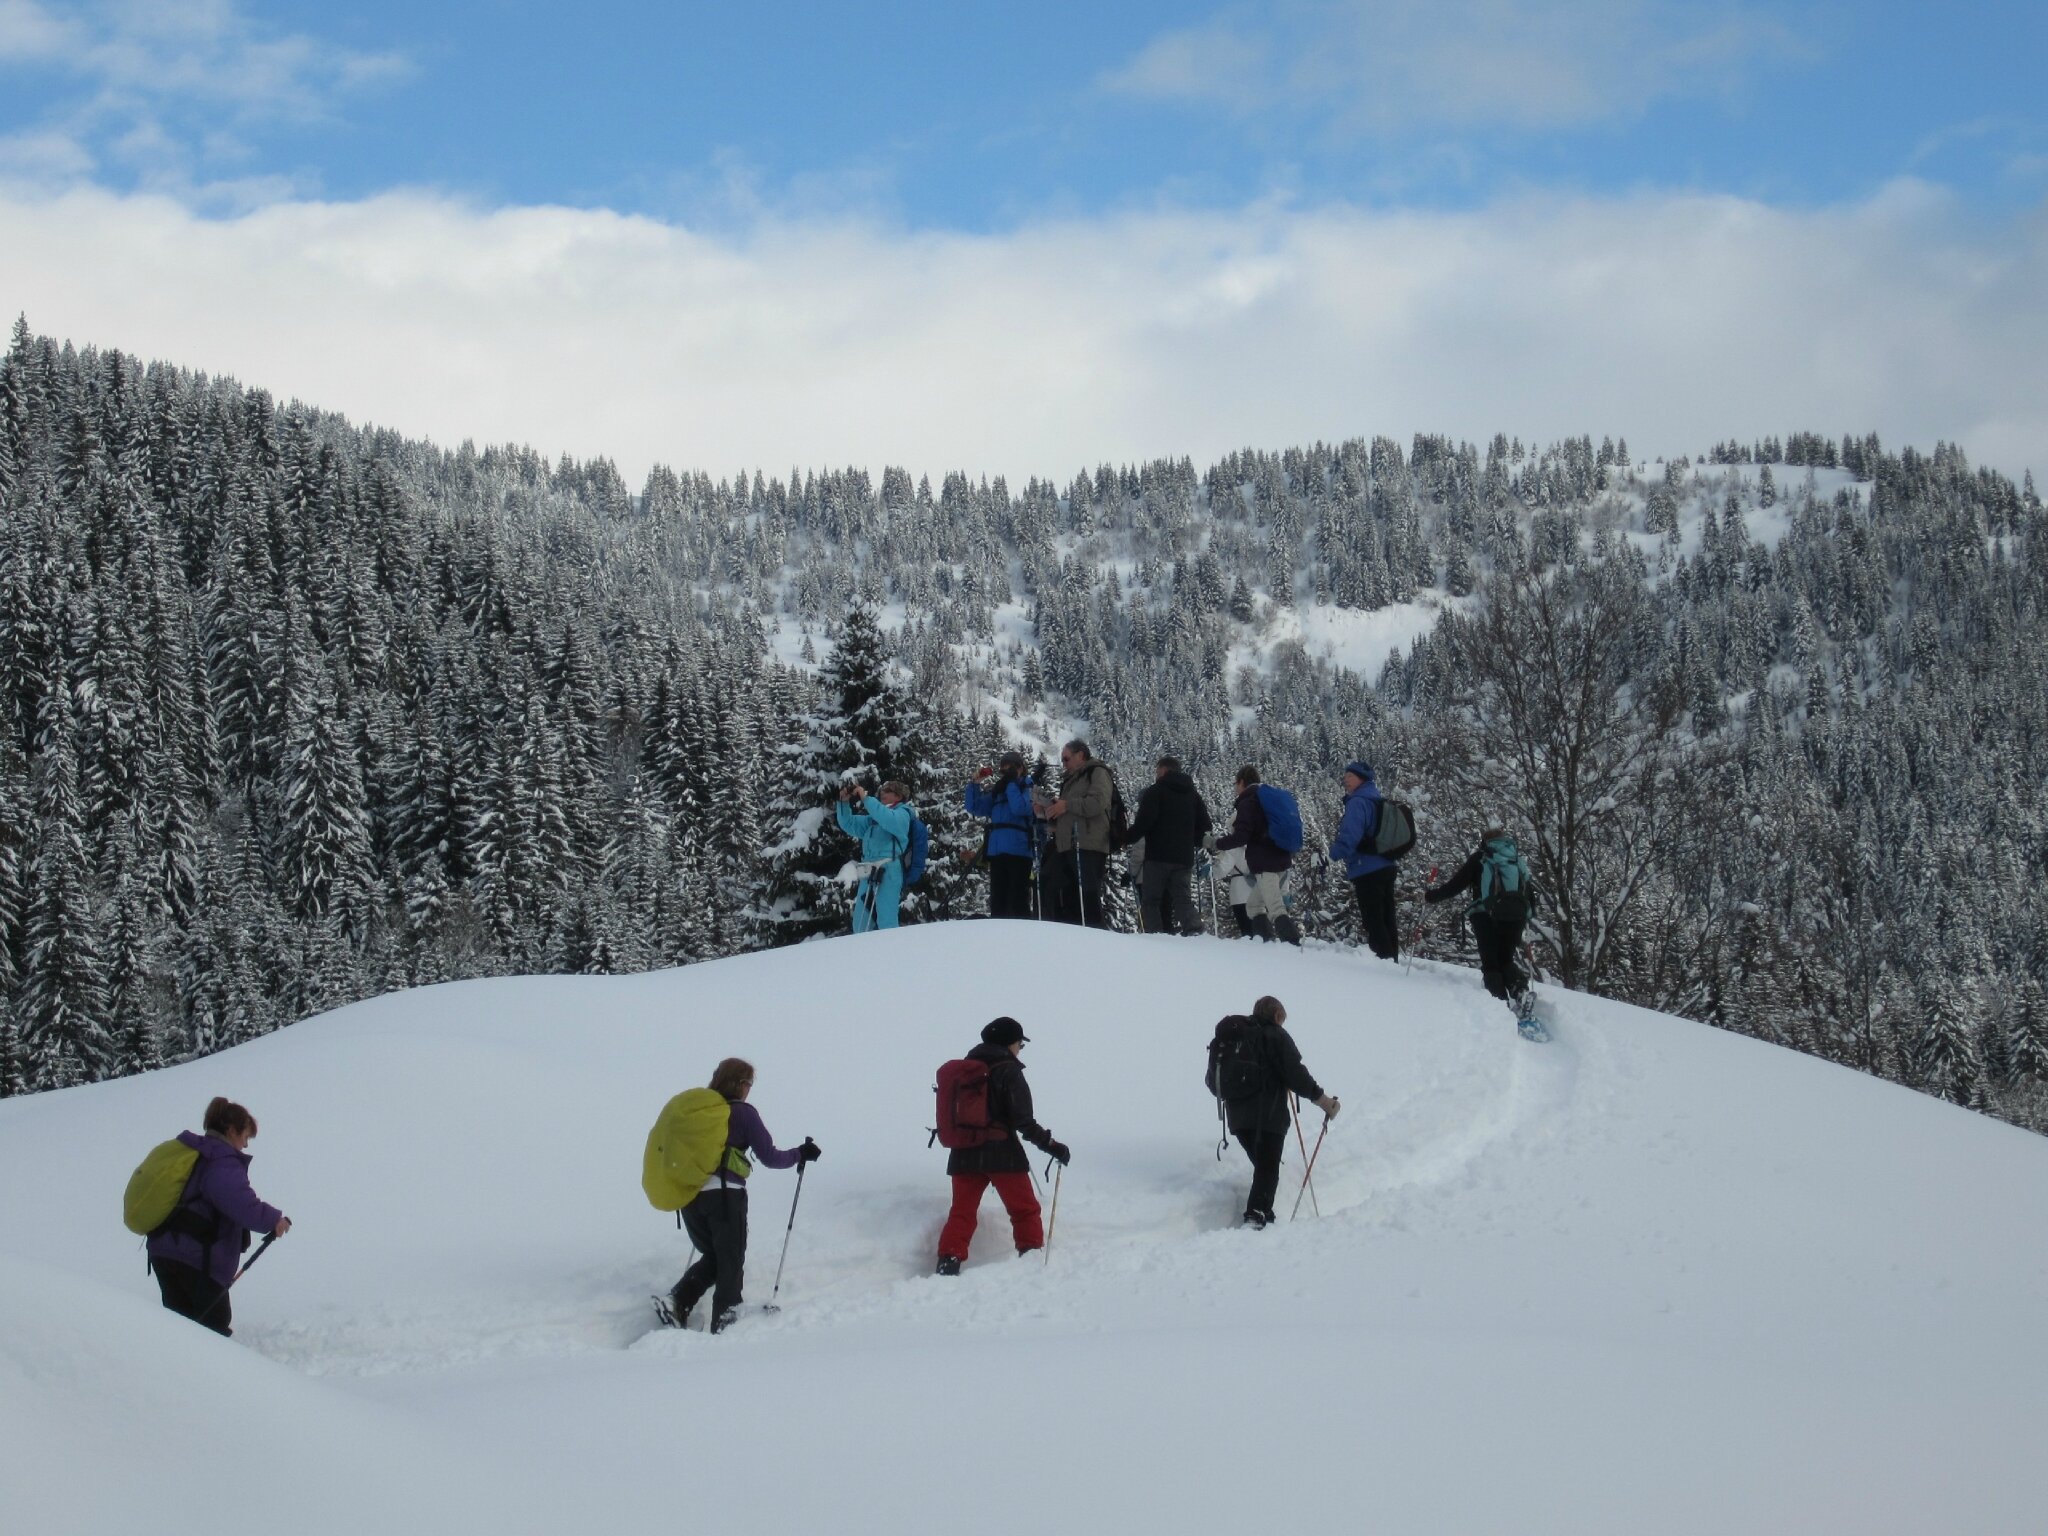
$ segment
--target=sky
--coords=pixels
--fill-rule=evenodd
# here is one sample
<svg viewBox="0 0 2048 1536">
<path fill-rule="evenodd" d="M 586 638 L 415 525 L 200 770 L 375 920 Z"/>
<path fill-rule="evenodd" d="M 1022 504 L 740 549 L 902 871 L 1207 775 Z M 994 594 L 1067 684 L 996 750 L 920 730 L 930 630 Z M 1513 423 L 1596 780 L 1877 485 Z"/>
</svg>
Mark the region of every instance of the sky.
<svg viewBox="0 0 2048 1536">
<path fill-rule="evenodd" d="M 0 305 L 49 333 L 220 372 L 408 433 L 611 457 L 633 481 L 656 461 L 715 470 L 848 463 L 1066 478 L 1083 465 L 1386 433 L 1627 436 L 1640 456 L 1698 451 L 1726 436 L 1877 430 L 1890 441 L 1951 441 L 2008 472 L 2048 467 L 2048 119 L 2039 86 L 2048 11 L 2014 5 L 1672 4 L 1651 0 L 1289 0 L 1272 4 L 982 7 L 648 3 L 442 5 L 0 0 Z"/>
</svg>

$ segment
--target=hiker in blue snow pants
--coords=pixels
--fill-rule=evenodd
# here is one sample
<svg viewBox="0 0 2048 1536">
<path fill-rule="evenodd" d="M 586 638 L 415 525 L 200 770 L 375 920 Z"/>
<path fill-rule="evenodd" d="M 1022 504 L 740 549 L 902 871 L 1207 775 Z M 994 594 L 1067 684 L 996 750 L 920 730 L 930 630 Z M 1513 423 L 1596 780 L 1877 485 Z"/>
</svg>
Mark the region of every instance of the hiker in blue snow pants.
<svg viewBox="0 0 2048 1536">
<path fill-rule="evenodd" d="M 867 866 L 855 893 L 853 933 L 896 928 L 903 881 L 901 858 L 910 843 L 910 811 L 903 803 L 908 797 L 904 785 L 891 780 L 873 798 L 857 786 L 846 786 L 841 789 L 836 815 L 840 829 L 859 843 L 861 862 Z"/>
</svg>

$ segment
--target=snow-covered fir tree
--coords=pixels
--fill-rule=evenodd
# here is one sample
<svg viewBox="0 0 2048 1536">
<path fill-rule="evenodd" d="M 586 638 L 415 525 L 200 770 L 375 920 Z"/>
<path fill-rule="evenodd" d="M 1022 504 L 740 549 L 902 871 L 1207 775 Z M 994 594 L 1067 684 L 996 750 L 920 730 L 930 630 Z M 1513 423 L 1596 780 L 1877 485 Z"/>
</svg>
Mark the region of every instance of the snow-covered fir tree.
<svg viewBox="0 0 2048 1536">
<path fill-rule="evenodd" d="M 1533 948 L 1549 975 L 1756 1034 L 2048 1127 L 2042 1041 L 2048 924 L 2037 877 L 2048 818 L 2037 744 L 2048 737 L 2048 525 L 2034 488 L 1933 451 L 1805 430 L 1640 464 L 1618 442 L 1369 438 L 1003 481 L 949 472 L 935 486 L 893 467 L 716 475 L 657 465 L 636 499 L 606 460 L 549 462 L 520 447 L 444 450 L 168 365 L 63 344 L 17 323 L 0 364 L 0 976 L 26 1088 L 188 1058 L 378 988 L 534 967 L 682 963 L 843 926 L 831 790 L 848 769 L 904 779 L 933 833 L 933 867 L 905 920 L 979 912 L 978 829 L 957 810 L 966 775 L 1009 743 L 1040 753 L 1083 734 L 1135 799 L 1160 751 L 1181 756 L 1221 820 L 1239 762 L 1301 793 L 1312 849 L 1297 865 L 1296 909 L 1314 938 L 1355 942 L 1348 889 L 1313 857 L 1336 815 L 1335 770 L 1361 754 L 1419 811 L 1412 874 L 1461 859 L 1485 819 L 1508 819 L 1548 863 Z M 1575 716 L 1599 772 L 1553 782 L 1519 751 L 1503 684 L 1472 664 L 1475 625 L 1537 593 L 1555 597 L 1532 675 L 1605 690 L 1620 717 Z M 1469 937 L 1439 908 L 1420 946 L 1469 959 Z M 1627 621 L 1588 651 L 1592 599 L 1611 590 Z"/>
</svg>

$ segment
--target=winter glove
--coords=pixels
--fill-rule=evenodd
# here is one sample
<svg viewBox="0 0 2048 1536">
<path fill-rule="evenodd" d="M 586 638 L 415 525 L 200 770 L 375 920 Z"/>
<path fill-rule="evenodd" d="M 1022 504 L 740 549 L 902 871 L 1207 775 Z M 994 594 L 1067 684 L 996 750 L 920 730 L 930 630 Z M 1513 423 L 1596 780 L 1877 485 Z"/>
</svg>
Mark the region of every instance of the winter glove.
<svg viewBox="0 0 2048 1536">
<path fill-rule="evenodd" d="M 811 1138 L 807 1137 L 797 1150 L 797 1156 L 800 1164 L 814 1162 L 822 1156 L 821 1148 Z"/>
<path fill-rule="evenodd" d="M 1205 852 L 1212 854 L 1217 853 L 1217 838 L 1213 831 L 1203 835 L 1202 846 Z"/>
<path fill-rule="evenodd" d="M 1338 1113 L 1341 1107 L 1340 1102 L 1334 1095 L 1326 1095 L 1315 1101 L 1317 1107 L 1323 1111 L 1327 1118 L 1334 1118 Z"/>
<path fill-rule="evenodd" d="M 1067 1145 L 1056 1140 L 1048 1140 L 1044 1150 L 1058 1163 L 1063 1167 L 1069 1164 L 1071 1155 L 1070 1150 Z"/>
<path fill-rule="evenodd" d="M 1425 903 L 1433 905 L 1444 899 L 1443 893 L 1437 889 L 1425 888 L 1422 894 Z"/>
</svg>

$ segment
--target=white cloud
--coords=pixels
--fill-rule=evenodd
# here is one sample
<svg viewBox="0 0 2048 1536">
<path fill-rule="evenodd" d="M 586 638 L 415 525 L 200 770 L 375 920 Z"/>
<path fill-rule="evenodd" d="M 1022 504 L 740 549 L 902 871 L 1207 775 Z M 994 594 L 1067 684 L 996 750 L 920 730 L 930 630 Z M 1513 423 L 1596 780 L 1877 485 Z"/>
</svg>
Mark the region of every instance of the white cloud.
<svg viewBox="0 0 2048 1536">
<path fill-rule="evenodd" d="M 78 40 L 69 22 L 32 0 L 0 0 L 0 63 L 43 60 L 60 55 L 78 45 Z"/>
<path fill-rule="evenodd" d="M 0 191 L 0 308 L 52 333 L 222 373 L 444 443 L 524 441 L 546 452 L 613 456 L 633 482 L 656 460 L 714 471 L 850 463 L 1069 477 L 1079 466 L 1188 453 L 1199 465 L 1232 448 L 1431 429 L 1469 437 L 1624 433 L 1637 452 L 1694 452 L 1727 435 L 1877 429 L 1891 442 L 1949 440 L 2003 468 L 2048 467 L 2048 243 L 2042 223 L 1972 229 L 1937 189 L 1902 182 L 1871 202 L 1794 212 L 1733 198 L 1671 195 L 1506 202 L 1478 211 L 1385 213 L 1262 205 L 1226 213 L 1148 212 L 1039 224 L 995 237 L 901 232 L 857 222 L 772 219 L 719 236 L 630 216 L 556 208 L 480 209 L 418 193 L 351 203 L 288 202 L 210 219 L 168 199 L 78 189 L 52 198 Z"/>
<path fill-rule="evenodd" d="M 220 158 L 241 159 L 236 125 L 322 121 L 350 94 L 403 76 L 410 67 L 400 54 L 354 50 L 305 34 L 281 32 L 247 15 L 236 0 L 112 0 L 58 8 L 31 0 L 0 0 L 0 66 L 37 71 L 53 101 L 42 121 L 17 133 L 14 142 L 32 147 L 66 140 L 97 164 L 125 167 L 140 184 L 188 192 L 217 175 Z M 56 182 L 77 173 L 46 153 L 44 176 Z M 17 174 L 34 168 L 19 152 L 10 158 Z"/>
<path fill-rule="evenodd" d="M 1245 113 L 1266 110 L 1317 113 L 1345 131 L 1378 133 L 1497 124 L 1526 129 L 1563 127 L 1637 115 L 1657 99 L 1739 91 L 1755 70 L 1804 51 L 1785 26 L 1737 4 L 1684 5 L 1665 0 L 1305 0 L 1270 10 L 1231 9 L 1200 25 L 1163 32 L 1099 83 L 1111 94 L 1158 101 L 1215 102 Z"/>
</svg>

